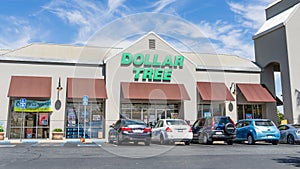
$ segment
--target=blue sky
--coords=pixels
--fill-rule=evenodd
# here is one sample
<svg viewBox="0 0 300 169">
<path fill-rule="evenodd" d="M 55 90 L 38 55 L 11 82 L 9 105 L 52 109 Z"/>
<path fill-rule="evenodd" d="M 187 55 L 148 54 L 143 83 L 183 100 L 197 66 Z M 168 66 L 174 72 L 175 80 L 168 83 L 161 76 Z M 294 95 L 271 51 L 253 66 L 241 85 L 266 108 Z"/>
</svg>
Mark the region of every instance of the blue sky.
<svg viewBox="0 0 300 169">
<path fill-rule="evenodd" d="M 254 61 L 254 50 L 252 37 L 265 21 L 265 16 L 264 9 L 275 0 L 25 0 L 2 0 L 0 8 L 0 48 L 5 49 L 15 49 L 34 42 L 47 43 L 81 45 L 89 44 L 93 36 L 104 28 L 121 18 L 126 18 L 127 16 L 138 15 L 147 12 L 165 15 L 171 16 L 185 22 L 189 23 L 197 29 L 197 34 L 194 29 L 188 29 L 191 40 L 196 40 L 191 37 L 199 37 L 198 32 L 205 36 L 216 53 L 229 54 L 234 54 Z M 158 27 L 163 27 L 167 25 L 161 25 L 152 21 L 151 23 Z M 145 18 L 145 20 L 150 19 L 154 20 L 157 18 Z M 145 27 L 141 27 L 145 31 L 149 31 Z M 116 33 L 112 33 L 105 37 L 111 36 Z"/>
<path fill-rule="evenodd" d="M 212 43 L 219 53 L 224 53 L 235 54 L 239 56 L 254 60 L 253 44 L 252 37 L 263 23 L 265 19 L 264 10 L 273 0 L 194 0 L 104 0 L 27 0 L 2 0 L 0 8 L 0 48 L 14 49 L 34 42 L 68 44 L 85 44 L 93 34 L 106 25 L 117 19 L 131 15 L 146 12 L 154 12 L 164 14 L 169 14 L 180 18 L 198 27 L 201 31 Z"/>
</svg>

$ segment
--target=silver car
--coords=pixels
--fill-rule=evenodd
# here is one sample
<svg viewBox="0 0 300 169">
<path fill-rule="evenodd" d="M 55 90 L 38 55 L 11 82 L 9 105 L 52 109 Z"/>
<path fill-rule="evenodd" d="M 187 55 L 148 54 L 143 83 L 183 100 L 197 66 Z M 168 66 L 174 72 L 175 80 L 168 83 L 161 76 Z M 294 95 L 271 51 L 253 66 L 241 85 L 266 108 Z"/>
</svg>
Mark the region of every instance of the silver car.
<svg viewBox="0 0 300 169">
<path fill-rule="evenodd" d="M 157 122 L 157 123 L 152 129 L 152 141 L 155 142 L 155 141 L 160 143 L 161 144 L 165 144 L 179 142 L 183 142 L 186 144 L 184 145 L 189 145 L 191 141 L 193 136 L 191 127 L 185 121 L 181 119 L 162 119 Z"/>
<path fill-rule="evenodd" d="M 279 129 L 281 134 L 280 138 L 280 142 L 282 143 L 286 143 L 291 144 L 300 143 L 300 124 L 286 124 L 278 126 L 278 130 Z"/>
</svg>

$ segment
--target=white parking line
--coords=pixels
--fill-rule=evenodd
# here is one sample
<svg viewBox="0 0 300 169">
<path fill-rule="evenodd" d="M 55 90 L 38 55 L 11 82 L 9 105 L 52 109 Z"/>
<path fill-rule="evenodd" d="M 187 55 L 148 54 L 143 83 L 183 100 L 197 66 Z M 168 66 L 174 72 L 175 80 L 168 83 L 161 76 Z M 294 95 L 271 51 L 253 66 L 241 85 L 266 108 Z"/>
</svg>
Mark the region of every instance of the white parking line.
<svg viewBox="0 0 300 169">
<path fill-rule="evenodd" d="M 0 145 L 0 147 L 15 147 L 17 145 Z"/>
</svg>

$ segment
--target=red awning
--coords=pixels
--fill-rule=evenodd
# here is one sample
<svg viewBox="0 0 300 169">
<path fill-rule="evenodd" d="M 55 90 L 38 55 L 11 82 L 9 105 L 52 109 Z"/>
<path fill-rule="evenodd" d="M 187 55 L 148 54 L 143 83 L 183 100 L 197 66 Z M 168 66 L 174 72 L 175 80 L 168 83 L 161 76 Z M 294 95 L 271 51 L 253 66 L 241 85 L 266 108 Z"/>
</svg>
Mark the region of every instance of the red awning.
<svg viewBox="0 0 300 169">
<path fill-rule="evenodd" d="M 132 99 L 161 100 L 190 100 L 190 98 L 183 84 L 171 84 L 151 83 L 139 83 L 131 82 L 133 83 L 126 82 L 122 82 L 121 85 L 123 96 L 126 99 Z"/>
<path fill-rule="evenodd" d="M 86 95 L 90 98 L 93 99 L 107 99 L 106 87 L 104 79 L 100 79 L 82 78 L 68 78 L 67 81 L 67 98 L 81 98 Z"/>
<path fill-rule="evenodd" d="M 225 101 L 225 100 L 229 101 L 233 101 L 235 100 L 228 89 L 224 83 L 216 82 L 197 82 L 197 88 L 202 100 L 207 101 Z"/>
<path fill-rule="evenodd" d="M 16 97 L 35 98 L 50 98 L 51 96 L 51 90 L 52 78 L 50 77 L 42 77 L 24 76 L 13 76 L 12 75 L 8 93 L 8 97 Z"/>
<path fill-rule="evenodd" d="M 237 84 L 237 85 L 241 92 L 244 96 L 248 102 L 276 102 L 275 98 L 273 97 L 269 91 L 260 84 Z"/>
</svg>

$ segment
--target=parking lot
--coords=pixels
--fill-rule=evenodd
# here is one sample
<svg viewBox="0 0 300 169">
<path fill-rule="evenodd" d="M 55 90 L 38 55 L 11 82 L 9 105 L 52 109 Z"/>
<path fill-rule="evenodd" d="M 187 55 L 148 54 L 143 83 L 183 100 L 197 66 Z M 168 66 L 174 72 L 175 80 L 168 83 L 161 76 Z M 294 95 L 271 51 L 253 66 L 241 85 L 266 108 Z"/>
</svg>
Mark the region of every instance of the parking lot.
<svg viewBox="0 0 300 169">
<path fill-rule="evenodd" d="M 70 168 L 74 169 L 105 168 L 115 169 L 122 168 L 165 168 L 195 168 L 212 169 L 218 168 L 222 169 L 235 168 L 260 168 L 284 169 L 291 168 L 296 168 L 300 167 L 300 145 L 292 145 L 284 144 L 274 145 L 266 143 L 257 143 L 256 145 L 238 144 L 228 145 L 221 142 L 212 145 L 192 144 L 188 146 L 183 144 L 173 145 L 166 145 L 152 144 L 149 146 L 144 146 L 142 143 L 137 145 L 131 144 L 127 144 L 119 145 L 96 142 L 85 143 L 73 142 L 67 143 L 43 143 L 9 144 L 0 146 L 0 167 L 9 169 L 26 168 L 34 169 L 35 168 Z"/>
</svg>

